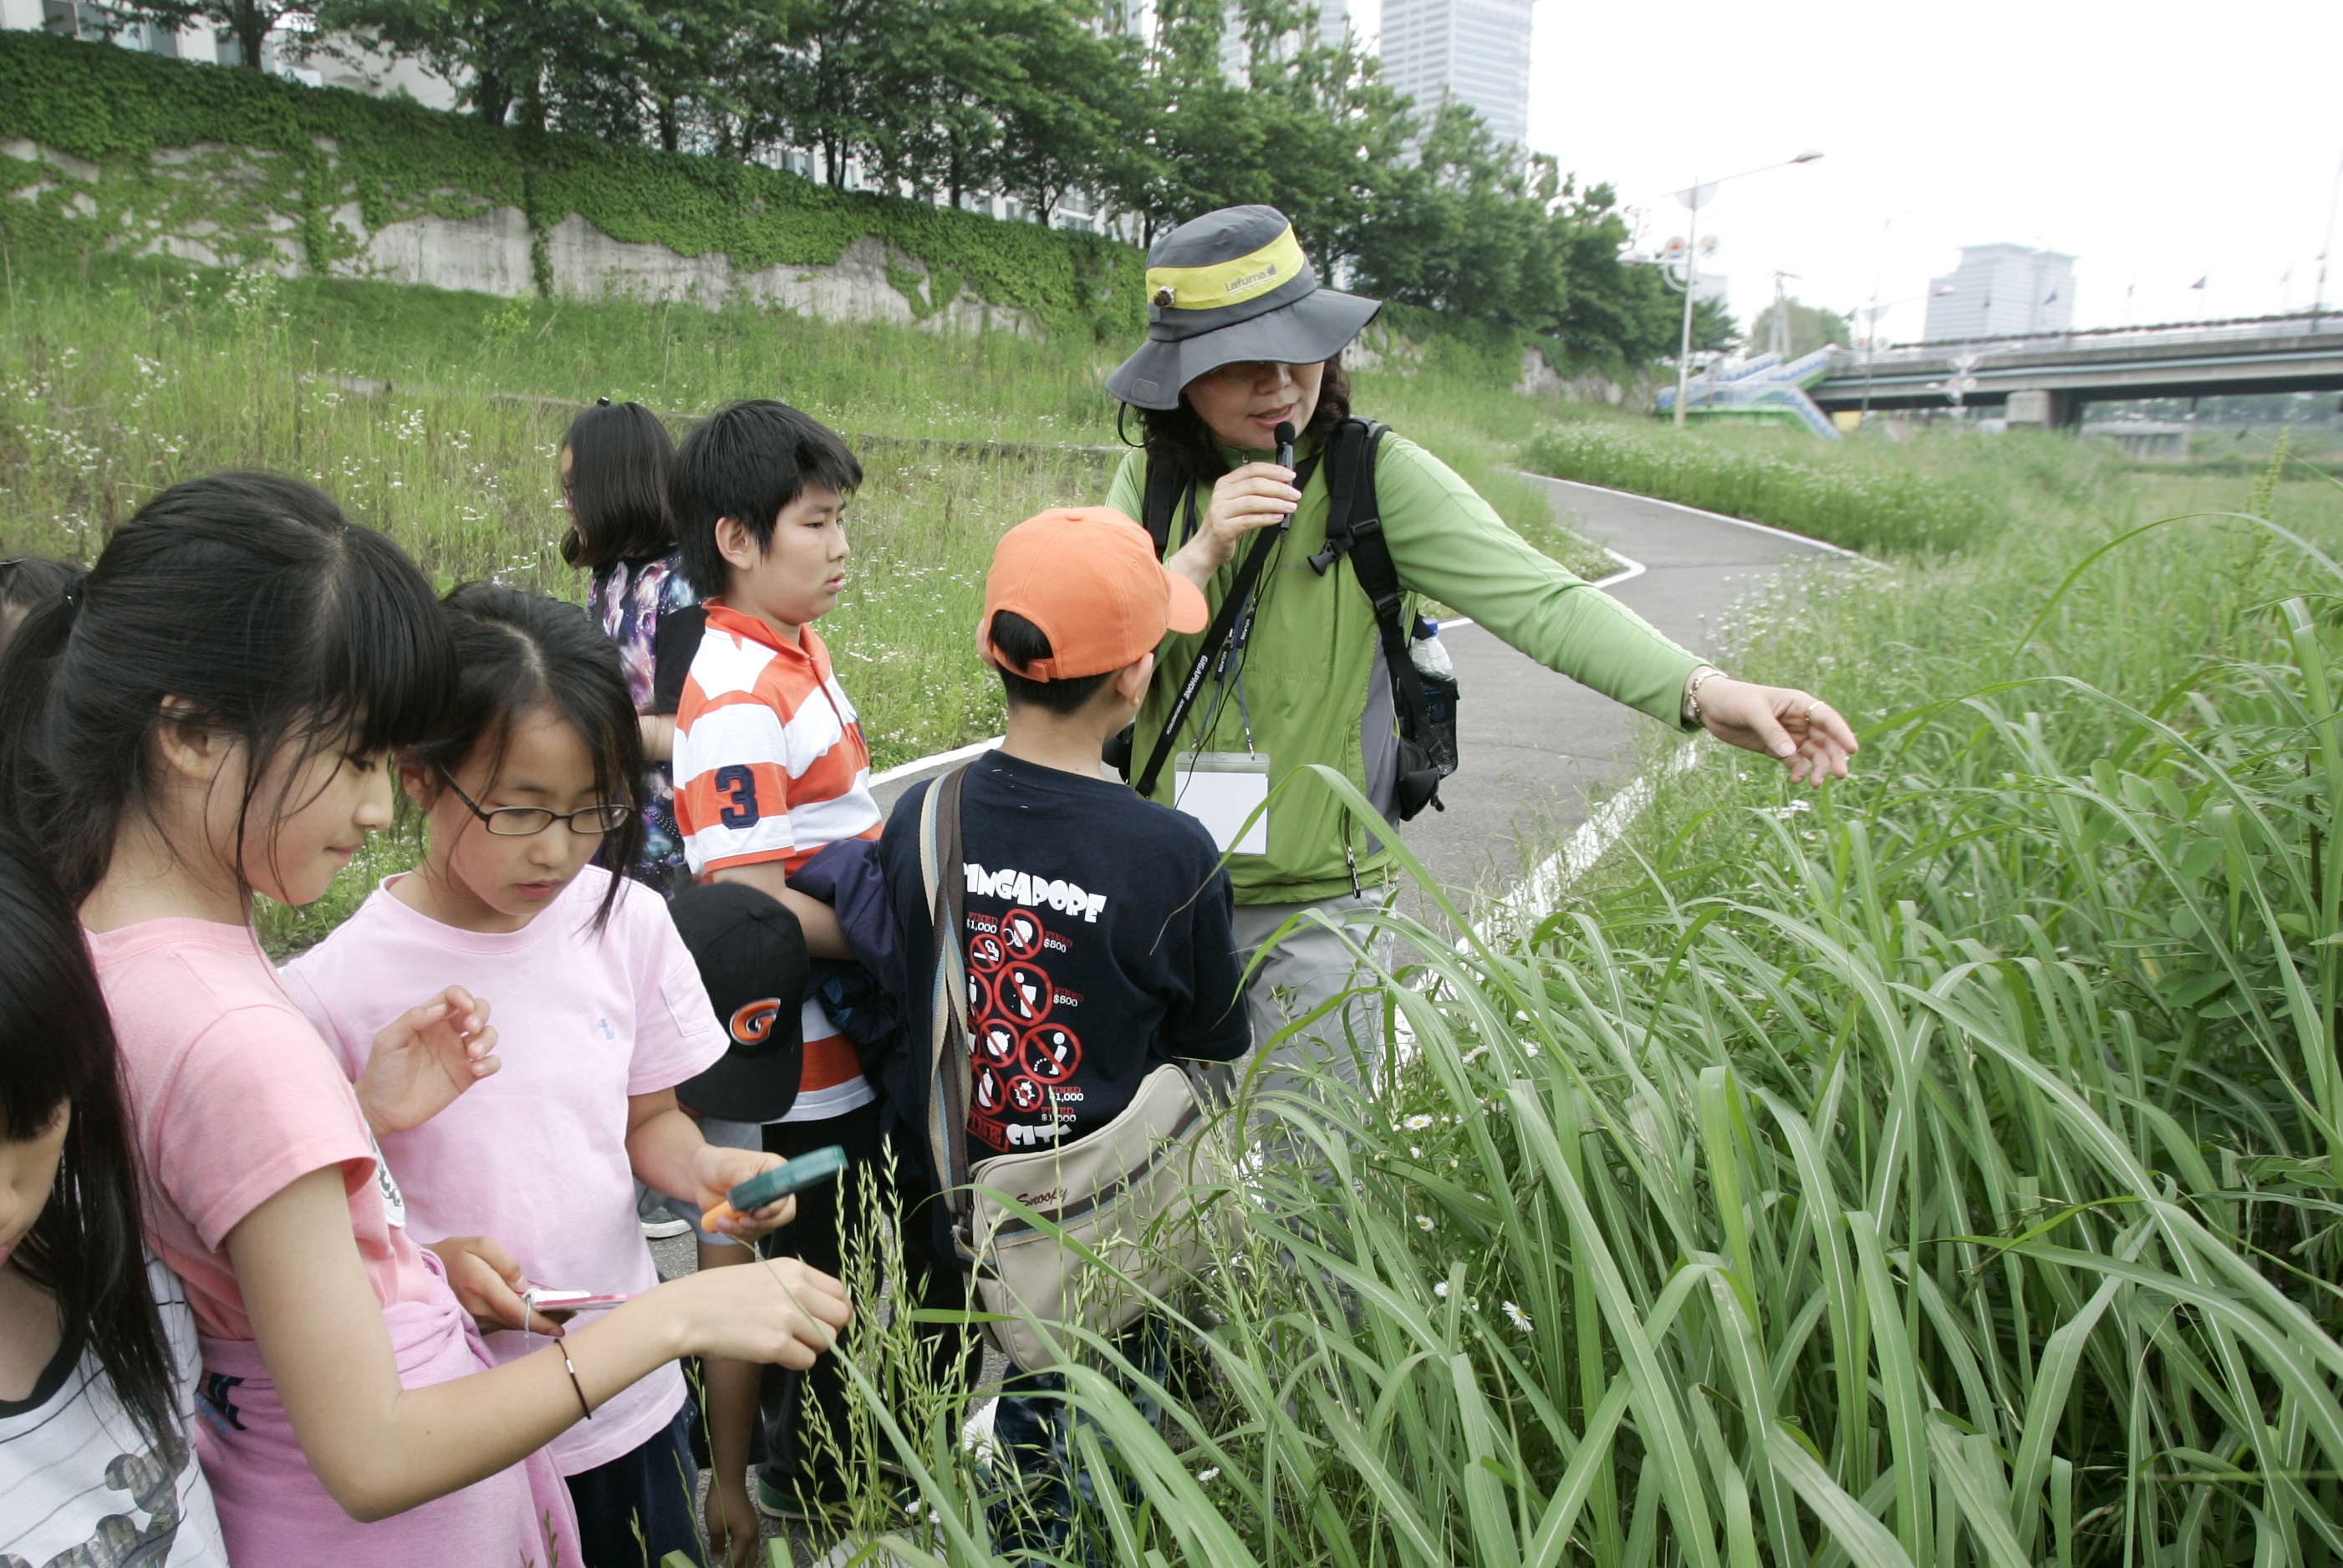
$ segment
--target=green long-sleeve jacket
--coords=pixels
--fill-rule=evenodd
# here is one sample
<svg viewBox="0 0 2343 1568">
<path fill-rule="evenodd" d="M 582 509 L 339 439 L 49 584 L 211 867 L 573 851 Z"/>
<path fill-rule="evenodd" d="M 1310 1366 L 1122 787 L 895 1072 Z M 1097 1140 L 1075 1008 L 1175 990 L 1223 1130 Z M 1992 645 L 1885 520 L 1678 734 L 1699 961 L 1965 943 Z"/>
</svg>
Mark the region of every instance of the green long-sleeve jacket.
<svg viewBox="0 0 2343 1568">
<path fill-rule="evenodd" d="M 1436 457 L 1393 432 L 1382 441 L 1375 477 L 1383 525 L 1403 588 L 1452 607 L 1529 656 L 1599 692 L 1672 724 L 1679 721 L 1682 689 L 1698 661 L 1614 599 L 1536 550 L 1509 528 L 1473 489 Z M 1296 769 L 1317 761 L 1335 767 L 1380 806 L 1387 803 L 1395 764 L 1390 700 L 1372 608 L 1346 557 L 1322 578 L 1306 559 L 1324 546 L 1328 496 L 1322 469 L 1312 475 L 1281 553 L 1266 572 L 1242 674 L 1242 709 L 1233 689 L 1214 711 L 1214 683 L 1208 678 L 1154 792 L 1170 804 L 1177 759 L 1195 750 L 1244 751 L 1247 715 L 1255 749 L 1270 757 L 1272 790 Z M 1306 779 L 1272 800 L 1266 855 L 1233 857 L 1230 866 L 1237 902 L 1251 905 L 1312 900 L 1352 890 L 1353 855 L 1361 880 L 1377 880 L 1389 855 L 1379 839 L 1322 788 Z M 1172 634 L 1158 651 L 1158 670 L 1136 723 L 1134 770 L 1143 765 L 1202 638 Z M 1135 518 L 1142 514 L 1146 457 L 1132 452 L 1113 479 L 1108 504 Z M 1205 596 L 1217 611 L 1250 545 L 1248 539 L 1213 578 Z M 1176 515 L 1167 555 L 1182 543 L 1183 518 Z M 1262 455 L 1222 452 L 1232 466 Z"/>
</svg>

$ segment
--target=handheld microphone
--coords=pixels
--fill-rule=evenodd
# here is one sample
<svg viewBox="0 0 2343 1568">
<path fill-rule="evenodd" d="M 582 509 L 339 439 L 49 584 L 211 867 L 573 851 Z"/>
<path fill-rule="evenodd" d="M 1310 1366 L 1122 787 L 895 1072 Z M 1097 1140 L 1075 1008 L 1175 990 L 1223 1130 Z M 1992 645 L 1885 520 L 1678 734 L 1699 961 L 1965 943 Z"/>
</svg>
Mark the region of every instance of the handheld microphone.
<svg viewBox="0 0 2343 1568">
<path fill-rule="evenodd" d="M 1276 447 L 1275 458 L 1279 465 L 1292 470 L 1294 461 L 1294 447 L 1296 433 L 1291 421 L 1282 421 L 1275 427 L 1272 434 Z M 1279 526 L 1279 531 L 1282 535 L 1291 528 L 1292 517 L 1290 513 Z"/>
</svg>

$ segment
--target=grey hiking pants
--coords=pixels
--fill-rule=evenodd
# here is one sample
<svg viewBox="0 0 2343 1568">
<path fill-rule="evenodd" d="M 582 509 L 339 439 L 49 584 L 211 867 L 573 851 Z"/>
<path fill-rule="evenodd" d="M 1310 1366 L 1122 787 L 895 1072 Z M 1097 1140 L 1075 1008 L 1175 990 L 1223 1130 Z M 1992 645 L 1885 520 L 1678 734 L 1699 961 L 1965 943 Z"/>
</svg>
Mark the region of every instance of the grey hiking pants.
<svg viewBox="0 0 2343 1568">
<path fill-rule="evenodd" d="M 1235 906 L 1232 928 L 1241 964 L 1249 964 L 1270 938 L 1296 915 L 1313 909 L 1343 928 L 1350 942 L 1312 920 L 1296 925 L 1270 952 L 1246 990 L 1254 1045 L 1239 1067 L 1250 1073 L 1270 1039 L 1289 1022 L 1305 1015 L 1366 978 L 1354 972 L 1353 945 L 1381 965 L 1390 961 L 1392 939 L 1366 925 L 1364 918 L 1382 910 L 1389 895 L 1384 889 L 1373 889 L 1310 902 Z M 1272 1047 L 1254 1082 L 1254 1091 L 1292 1091 L 1302 1088 L 1315 1071 L 1353 1088 L 1372 1087 L 1383 1062 L 1381 996 L 1369 990 Z"/>
</svg>

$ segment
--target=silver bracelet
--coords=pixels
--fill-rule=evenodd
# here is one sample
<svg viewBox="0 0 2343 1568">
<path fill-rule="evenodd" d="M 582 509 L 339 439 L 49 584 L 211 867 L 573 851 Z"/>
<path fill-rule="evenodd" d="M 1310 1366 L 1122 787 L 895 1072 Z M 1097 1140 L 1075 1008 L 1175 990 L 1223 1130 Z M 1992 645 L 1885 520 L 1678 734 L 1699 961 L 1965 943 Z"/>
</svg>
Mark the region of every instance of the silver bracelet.
<svg viewBox="0 0 2343 1568">
<path fill-rule="evenodd" d="M 1681 704 L 1682 722 L 1688 727 L 1701 724 L 1703 717 L 1697 695 L 1702 685 L 1712 678 L 1725 678 L 1725 672 L 1712 666 L 1704 664 L 1697 667 L 1686 683 Z"/>
</svg>

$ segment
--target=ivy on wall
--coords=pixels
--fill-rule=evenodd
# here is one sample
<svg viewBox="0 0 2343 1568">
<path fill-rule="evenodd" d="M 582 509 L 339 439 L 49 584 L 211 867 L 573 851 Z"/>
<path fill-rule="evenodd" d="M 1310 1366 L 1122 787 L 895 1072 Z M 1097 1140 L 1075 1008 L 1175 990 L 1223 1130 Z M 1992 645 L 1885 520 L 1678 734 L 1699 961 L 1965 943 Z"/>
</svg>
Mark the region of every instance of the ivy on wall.
<svg viewBox="0 0 2343 1568">
<path fill-rule="evenodd" d="M 137 249 L 198 242 L 225 262 L 294 264 L 318 274 L 349 270 L 368 233 L 424 214 L 458 221 L 517 207 L 531 226 L 538 289 L 550 288 L 545 235 L 574 213 L 616 240 L 660 244 L 686 257 L 725 253 L 738 270 L 834 264 L 855 239 L 869 234 L 890 248 L 889 279 L 924 318 L 960 293 L 1021 311 L 1048 331 L 1084 328 L 1104 338 L 1129 338 L 1142 323 L 1143 260 L 1139 251 L 1101 236 L 1059 232 L 890 196 L 844 192 L 769 167 L 484 125 L 476 117 L 246 72 L 11 29 L 0 32 L 0 242 L 22 250 L 76 252 L 96 245 Z M 898 252 L 927 270 L 894 265 Z"/>
</svg>

